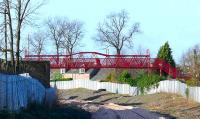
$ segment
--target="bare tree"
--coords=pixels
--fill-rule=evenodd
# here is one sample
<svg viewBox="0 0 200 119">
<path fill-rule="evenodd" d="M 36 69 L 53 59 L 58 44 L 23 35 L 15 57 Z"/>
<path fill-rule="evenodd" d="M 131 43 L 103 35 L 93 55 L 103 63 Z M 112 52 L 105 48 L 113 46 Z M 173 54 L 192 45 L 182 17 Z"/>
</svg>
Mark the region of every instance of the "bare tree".
<svg viewBox="0 0 200 119">
<path fill-rule="evenodd" d="M 13 26 L 13 22 L 11 14 L 11 1 L 7 0 L 4 0 L 3 3 L 4 7 L 5 5 L 5 10 L 8 17 L 8 22 L 10 34 L 10 53 L 11 57 L 10 55 L 11 60 L 11 64 L 14 68 L 15 67 L 14 62 L 14 45 L 13 47 L 14 43 L 14 39 Z M 6 30 L 5 32 L 7 32 Z"/>
<path fill-rule="evenodd" d="M 6 6 L 6 1 L 4 0 L 0 2 L 0 12 L 3 16 L 4 19 L 2 20 L 2 24 L 0 24 L 0 30 L 2 38 L 1 40 L 2 40 L 0 48 L 0 50 L 3 54 L 4 53 L 5 58 L 6 70 L 8 66 L 8 55 L 7 55 L 9 51 L 10 53 L 10 49 L 8 49 L 8 32 L 7 28 L 8 30 L 7 25 L 8 25 L 7 18 L 7 14 L 8 14 Z"/>
<path fill-rule="evenodd" d="M 45 49 L 45 44 L 46 38 L 45 33 L 39 32 L 37 32 L 33 34 L 32 38 L 28 39 L 30 40 L 30 43 L 31 51 L 37 54 L 37 55 L 41 55 L 42 51 L 43 53 Z"/>
<path fill-rule="evenodd" d="M 7 38 L 8 40 L 7 35 L 7 12 L 5 4 L 2 2 L 0 5 L 1 5 L 0 10 L 0 12 L 4 18 L 2 21 L 2 24 L 0 24 L 0 32 L 2 37 L 1 38 L 1 47 L 0 45 L 1 49 L 0 47 L 1 51 L 5 54 L 5 61 L 7 66 L 7 52 L 8 52 L 7 48 L 8 44 L 7 46 L 8 42 L 7 44 L 8 41 Z"/>
<path fill-rule="evenodd" d="M 192 75 L 194 79 L 196 79 L 200 80 L 200 47 L 199 45 L 195 45 L 195 46 L 189 49 L 188 50 L 185 54 L 184 52 L 181 58 L 181 68 L 183 72 L 188 73 Z"/>
<path fill-rule="evenodd" d="M 64 21 L 66 22 L 62 25 L 64 26 L 63 33 L 62 47 L 65 49 L 66 49 L 66 53 L 70 55 L 73 53 L 75 48 L 79 45 L 80 45 L 80 42 L 83 36 L 83 25 L 82 23 L 78 21 L 74 21 L 70 22 L 71 21 Z"/>
<path fill-rule="evenodd" d="M 119 13 L 109 14 L 111 15 L 107 16 L 106 22 L 105 20 L 104 23 L 100 24 L 99 25 L 97 29 L 98 33 L 97 36 L 96 41 L 99 41 L 104 44 L 108 46 L 106 47 L 113 47 L 116 49 L 116 53 L 119 55 L 121 52 L 122 48 L 126 45 L 129 47 L 132 47 L 133 45 L 133 37 L 135 34 L 135 33 L 139 32 L 139 23 L 137 23 L 133 24 L 131 28 L 128 31 L 127 28 L 129 18 L 128 17 L 128 13 L 123 10 Z"/>
<path fill-rule="evenodd" d="M 139 45 L 135 52 L 136 52 L 137 55 L 142 55 L 147 54 L 147 49 L 146 49 L 140 45 Z"/>
<path fill-rule="evenodd" d="M 62 44 L 63 32 L 64 27 L 63 26 L 63 21 L 61 19 L 55 18 L 49 18 L 47 22 L 46 23 L 48 27 L 48 35 L 51 41 L 52 39 L 54 43 L 56 48 L 56 54 L 59 55 L 60 49 Z"/>
<path fill-rule="evenodd" d="M 29 24 L 32 15 L 35 15 L 36 10 L 37 10 L 44 4 L 44 0 L 43 1 L 29 0 L 14 0 L 16 1 L 10 0 L 3 0 L 2 4 L 5 6 L 6 13 L 8 21 L 9 31 L 10 43 L 11 61 L 13 66 L 15 67 L 14 64 L 14 43 L 16 43 L 16 70 L 14 71 L 18 71 L 19 66 L 20 50 L 20 45 L 21 37 L 22 27 L 24 27 L 28 22 Z M 16 41 L 15 39 L 16 37 Z"/>
<path fill-rule="evenodd" d="M 20 49 L 21 33 L 22 26 L 25 22 L 25 21 L 29 20 L 27 19 L 30 18 L 31 15 L 35 14 L 36 10 L 38 10 L 44 3 L 44 1 L 41 2 L 36 4 L 35 6 L 29 6 L 32 4 L 30 3 L 34 1 L 32 0 L 17 0 L 17 1 L 14 6 L 16 14 L 17 14 L 17 19 L 16 17 L 17 21 L 16 34 L 16 59 L 17 71 L 19 66 Z"/>
</svg>

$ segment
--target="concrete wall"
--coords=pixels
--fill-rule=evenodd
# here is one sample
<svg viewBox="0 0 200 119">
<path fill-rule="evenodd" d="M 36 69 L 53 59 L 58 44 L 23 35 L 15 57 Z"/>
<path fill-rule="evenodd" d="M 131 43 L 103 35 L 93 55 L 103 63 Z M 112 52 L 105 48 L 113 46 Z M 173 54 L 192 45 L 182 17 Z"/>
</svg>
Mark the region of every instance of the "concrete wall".
<svg viewBox="0 0 200 119">
<path fill-rule="evenodd" d="M 90 78 L 90 74 L 78 74 L 80 73 L 71 74 L 65 73 L 67 74 L 63 74 L 64 79 L 65 78 L 69 78 L 78 79 L 89 80 Z"/>
</svg>

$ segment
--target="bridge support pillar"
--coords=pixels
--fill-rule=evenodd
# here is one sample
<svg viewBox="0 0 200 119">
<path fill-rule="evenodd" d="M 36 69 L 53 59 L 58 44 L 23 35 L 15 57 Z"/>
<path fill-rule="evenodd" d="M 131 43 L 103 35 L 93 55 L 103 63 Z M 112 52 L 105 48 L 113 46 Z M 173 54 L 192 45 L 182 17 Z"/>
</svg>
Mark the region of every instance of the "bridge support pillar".
<svg viewBox="0 0 200 119">
<path fill-rule="evenodd" d="M 162 71 L 160 67 L 160 78 L 162 75 Z"/>
</svg>

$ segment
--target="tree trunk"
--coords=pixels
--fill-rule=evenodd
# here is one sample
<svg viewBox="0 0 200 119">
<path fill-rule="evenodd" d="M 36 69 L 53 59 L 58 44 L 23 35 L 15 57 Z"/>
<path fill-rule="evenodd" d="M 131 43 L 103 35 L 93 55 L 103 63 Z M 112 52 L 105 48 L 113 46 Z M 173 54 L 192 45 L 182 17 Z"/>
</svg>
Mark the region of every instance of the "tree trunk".
<svg viewBox="0 0 200 119">
<path fill-rule="evenodd" d="M 59 62 L 59 46 L 57 44 L 56 48 L 57 56 L 57 65 Z"/>
<path fill-rule="evenodd" d="M 122 71 L 122 69 L 120 68 L 115 68 L 115 71 L 116 75 L 115 76 L 116 80 L 118 80 L 120 75 Z M 117 55 L 121 55 L 121 49 L 117 48 L 116 51 L 117 49 Z M 117 57 L 116 64 L 117 65 L 119 65 L 120 59 L 120 57 Z"/>
<path fill-rule="evenodd" d="M 12 41 L 14 41 L 14 37 L 12 25 L 12 20 L 10 10 L 10 4 L 8 0 L 6 0 L 7 8 L 8 15 L 7 13 L 8 17 L 9 22 L 8 20 L 9 23 L 10 35 L 10 41 L 11 39 L 10 44 L 10 49 L 11 49 L 10 54 L 11 56 L 10 55 L 11 59 L 12 71 L 15 72 L 14 68 L 15 70 L 14 56 L 14 50 L 13 46 L 14 42 Z"/>
<path fill-rule="evenodd" d="M 69 52 L 70 58 L 71 61 L 72 59 L 73 48 L 70 48 Z"/>
<path fill-rule="evenodd" d="M 121 54 L 121 50 L 120 49 L 116 49 L 117 51 L 117 55 L 120 55 Z"/>
<path fill-rule="evenodd" d="M 18 6 L 17 10 L 18 8 L 17 15 L 17 34 L 16 32 L 17 36 L 17 37 L 16 41 L 17 39 L 16 44 L 16 72 L 19 73 L 19 68 L 20 62 L 19 64 L 20 58 L 19 60 L 20 56 L 20 47 L 21 33 L 21 26 L 22 22 L 21 17 L 21 4 L 22 6 L 21 0 L 18 0 Z"/>
<path fill-rule="evenodd" d="M 4 25 L 5 29 L 5 55 L 6 67 L 6 71 L 8 66 L 7 59 L 7 18 L 6 13 L 7 11 L 5 7 L 4 14 L 5 12 L 4 17 L 4 21 L 5 25 L 4 23 L 5 27 Z"/>
<path fill-rule="evenodd" d="M 20 35 L 21 30 L 20 29 L 20 24 L 18 27 L 17 33 L 17 37 L 16 50 L 16 70 L 17 74 L 19 71 L 19 67 L 20 63 L 19 64 L 20 61 L 19 57 L 20 59 L 20 37 L 21 33 Z"/>
</svg>

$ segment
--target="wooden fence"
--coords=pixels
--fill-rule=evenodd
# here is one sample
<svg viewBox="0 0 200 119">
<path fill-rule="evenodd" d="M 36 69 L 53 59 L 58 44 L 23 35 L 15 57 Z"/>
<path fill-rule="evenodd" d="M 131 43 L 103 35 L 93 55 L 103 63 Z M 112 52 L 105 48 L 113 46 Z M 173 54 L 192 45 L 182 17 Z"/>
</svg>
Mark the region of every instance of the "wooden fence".
<svg viewBox="0 0 200 119">
<path fill-rule="evenodd" d="M 110 92 L 115 93 L 133 95 L 131 96 L 139 95 L 139 89 L 138 91 L 137 87 L 132 87 L 127 84 L 121 84 L 106 82 L 101 82 L 88 80 L 76 79 L 78 80 L 66 81 L 60 81 L 52 82 L 49 84 L 53 87 L 55 87 L 58 89 L 69 89 L 80 88 L 84 88 L 92 90 L 105 89 Z M 160 82 L 158 87 L 154 88 L 151 89 L 147 91 L 147 94 L 152 94 L 161 92 L 172 93 L 181 95 L 185 97 L 188 96 L 188 98 L 198 102 L 200 102 L 200 87 L 190 87 L 185 84 L 180 82 L 181 81 L 173 80 L 166 80 Z M 186 93 L 187 91 L 185 90 L 188 90 L 188 93 Z M 189 95 L 186 95 L 187 94 Z"/>
</svg>

